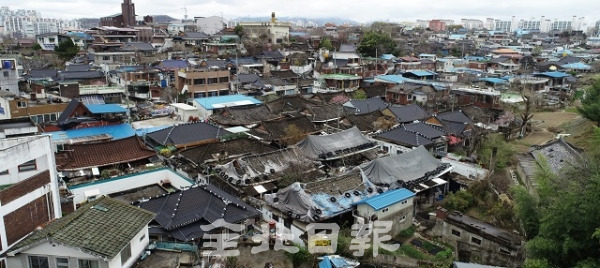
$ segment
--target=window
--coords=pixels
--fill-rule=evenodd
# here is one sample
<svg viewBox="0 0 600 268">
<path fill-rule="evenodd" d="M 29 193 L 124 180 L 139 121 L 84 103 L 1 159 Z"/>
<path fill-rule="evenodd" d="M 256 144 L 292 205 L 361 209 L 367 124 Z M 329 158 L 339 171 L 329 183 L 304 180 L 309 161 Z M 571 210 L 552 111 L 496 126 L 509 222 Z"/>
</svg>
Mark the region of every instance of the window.
<svg viewBox="0 0 600 268">
<path fill-rule="evenodd" d="M 78 260 L 79 268 L 99 268 L 99 264 L 98 261 L 94 260 L 88 260 L 80 259 Z"/>
<path fill-rule="evenodd" d="M 20 108 L 26 108 L 27 106 L 27 102 L 23 101 L 19 101 L 18 103 L 17 101 L 17 107 Z"/>
<path fill-rule="evenodd" d="M 384 213 L 388 212 L 389 208 L 384 208 L 384 210 L 383 208 L 381 212 Z"/>
<path fill-rule="evenodd" d="M 36 170 L 37 168 L 36 161 L 35 159 L 26 162 L 18 166 L 19 173 L 20 172 L 22 172 Z"/>
<path fill-rule="evenodd" d="M 461 232 L 457 230 L 453 229 L 451 231 L 452 235 L 457 236 L 455 237 L 459 237 L 461 236 Z"/>
<path fill-rule="evenodd" d="M 9 72 L 8 71 L 4 71 L 3 73 L 4 77 L 9 77 Z"/>
<path fill-rule="evenodd" d="M 8 170 L 0 171 L 0 175 L 8 175 L 9 174 L 9 170 L 7 169 Z"/>
<path fill-rule="evenodd" d="M 509 250 L 505 248 L 499 248 L 499 252 L 502 254 L 510 255 L 514 255 L 512 254 L 514 253 Z"/>
<path fill-rule="evenodd" d="M 406 215 L 404 215 L 400 218 L 399 222 L 401 223 L 405 221 L 406 221 Z"/>
<path fill-rule="evenodd" d="M 273 214 L 272 217 L 272 218 L 275 222 L 279 222 L 279 217 L 277 215 Z"/>
<path fill-rule="evenodd" d="M 69 266 L 69 262 L 68 258 L 58 258 L 57 256 L 56 261 L 56 267 L 59 268 L 68 268 Z"/>
<path fill-rule="evenodd" d="M 110 56 L 103 56 L 103 60 L 105 61 L 109 61 L 110 60 Z"/>
<path fill-rule="evenodd" d="M 131 256 L 131 246 L 129 242 L 121 252 L 121 261 L 123 265 L 128 261 Z"/>
<path fill-rule="evenodd" d="M 479 245 L 481 245 L 482 240 L 476 237 L 471 237 L 471 243 Z"/>
<path fill-rule="evenodd" d="M 30 268 L 49 268 L 48 257 L 42 256 L 29 256 L 28 259 Z"/>
<path fill-rule="evenodd" d="M 146 235 L 147 234 L 144 234 L 140 237 L 139 241 L 143 241 L 145 239 Z"/>
</svg>

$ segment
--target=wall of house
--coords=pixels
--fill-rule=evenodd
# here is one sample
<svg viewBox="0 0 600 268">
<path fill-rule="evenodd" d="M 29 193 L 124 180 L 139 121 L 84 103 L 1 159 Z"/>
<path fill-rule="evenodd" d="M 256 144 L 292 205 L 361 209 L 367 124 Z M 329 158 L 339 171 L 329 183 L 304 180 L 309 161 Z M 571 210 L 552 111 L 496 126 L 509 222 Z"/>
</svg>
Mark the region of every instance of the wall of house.
<svg viewBox="0 0 600 268">
<path fill-rule="evenodd" d="M 115 193 L 122 192 L 142 187 L 157 184 L 162 180 L 169 180 L 174 187 L 179 188 L 187 187 L 193 185 L 193 181 L 183 177 L 168 168 L 163 168 L 154 170 L 118 177 L 103 180 L 86 184 L 81 184 L 74 186 L 68 188 L 74 195 L 73 203 L 78 204 L 84 202 L 87 198 L 84 193 L 97 190 L 100 195 L 107 195 Z"/>
<path fill-rule="evenodd" d="M 121 257 L 121 253 L 117 254 L 113 259 L 109 261 L 109 268 L 132 267 L 133 265 L 142 254 L 149 243 L 148 227 L 145 226 L 134 236 L 130 242 L 131 252 L 131 256 L 126 262 L 122 264 Z"/>
<path fill-rule="evenodd" d="M 8 91 L 14 94 L 18 94 L 19 90 L 18 86 L 19 74 L 17 68 L 16 59 L 0 59 L 0 90 L 4 91 Z"/>
<path fill-rule="evenodd" d="M 42 244 L 24 251 L 16 256 L 7 258 L 7 263 L 8 267 L 29 267 L 28 260 L 28 256 L 43 256 L 48 257 L 49 267 L 56 267 L 56 258 L 67 257 L 69 260 L 69 268 L 79 268 L 78 263 L 78 259 L 95 260 L 99 262 L 100 268 L 109 268 L 108 263 L 101 258 L 85 253 L 78 249 L 50 242 L 43 242 Z"/>
<path fill-rule="evenodd" d="M 410 148 L 395 144 L 379 140 L 369 138 L 369 141 L 370 140 L 377 143 L 378 145 L 378 150 L 386 152 L 391 155 L 395 155 L 410 151 L 413 149 L 411 148 Z"/>
<path fill-rule="evenodd" d="M 440 237 L 442 241 L 451 245 L 459 251 L 458 254 L 463 255 L 460 251 L 470 252 L 469 260 L 460 260 L 463 261 L 472 262 L 476 263 L 510 267 L 516 267 L 520 265 L 522 260 L 519 259 L 517 251 L 509 249 L 495 242 L 461 228 L 442 220 L 439 220 L 432 230 L 432 234 L 437 237 Z M 473 238 L 478 239 L 482 242 L 479 244 L 473 242 Z M 455 231 L 453 235 L 453 230 Z"/>
<path fill-rule="evenodd" d="M 23 117 L 27 116 L 47 114 L 54 113 L 60 113 L 65 110 L 69 103 L 67 103 L 38 104 L 32 105 L 28 99 L 21 99 L 19 100 L 12 100 L 9 102 L 11 114 L 11 118 Z M 19 107 L 19 102 L 25 102 L 25 107 Z"/>
<path fill-rule="evenodd" d="M 361 204 L 357 205 L 357 209 L 358 215 L 364 218 L 368 221 L 372 215 L 376 215 L 379 221 L 392 221 L 392 230 L 389 232 L 392 236 L 409 227 L 412 225 L 413 213 L 413 198 L 409 198 L 409 199 L 399 202 L 385 208 L 375 211 L 370 205 L 366 204 Z"/>
<path fill-rule="evenodd" d="M 13 175 L 18 179 L 19 183 L 0 192 L 0 219 L 0 241 L 0 254 L 22 237 L 32 231 L 38 226 L 52 219 L 62 217 L 56 170 L 48 167 L 56 167 L 53 146 L 50 136 L 28 136 L 30 137 L 11 138 L 0 140 L 0 162 L 3 166 L 12 171 L 19 165 L 35 158 L 38 170 L 25 172 L 30 176 L 23 178 L 19 172 Z M 46 171 L 48 176 L 39 176 L 29 180 L 30 177 Z M 4 177 L 6 181 L 17 182 L 12 178 Z M 13 176 L 10 171 L 8 176 Z"/>
</svg>

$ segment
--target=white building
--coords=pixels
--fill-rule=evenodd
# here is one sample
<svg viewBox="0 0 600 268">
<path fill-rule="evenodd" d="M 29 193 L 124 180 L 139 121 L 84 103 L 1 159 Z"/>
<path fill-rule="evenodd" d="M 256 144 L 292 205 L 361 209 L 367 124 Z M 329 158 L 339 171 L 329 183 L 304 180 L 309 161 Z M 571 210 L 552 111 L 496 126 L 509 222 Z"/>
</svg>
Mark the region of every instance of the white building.
<svg viewBox="0 0 600 268">
<path fill-rule="evenodd" d="M 148 224 L 154 217 L 154 213 L 135 207 L 107 197 L 102 197 L 82 206 L 82 207 L 61 219 L 54 221 L 21 241 L 8 250 L 7 267 L 27 267 L 31 268 L 52 267 L 66 267 L 113 268 L 132 267 L 144 252 L 149 243 Z"/>
<path fill-rule="evenodd" d="M 209 17 L 196 17 L 195 16 L 194 21 L 197 26 L 199 32 L 202 32 L 209 35 L 213 35 L 221 31 L 227 25 L 227 21 L 222 17 L 215 16 L 211 16 Z"/>
<path fill-rule="evenodd" d="M 467 29 L 480 29 L 484 28 L 484 22 L 480 20 L 476 19 L 467 19 L 463 18 L 462 20 L 461 18 L 461 25 Z"/>
<path fill-rule="evenodd" d="M 12 58 L 0 58 L 0 72 L 1 70 L 0 79 L 0 91 L 7 91 L 16 95 L 20 94 L 19 93 L 18 83 L 19 79 L 19 74 L 16 59 Z"/>
<path fill-rule="evenodd" d="M 0 191 L 0 217 L 5 220 L 0 221 L 0 243 L 1 247 L 0 254 L 4 254 L 8 249 L 37 228 L 56 218 L 60 218 L 62 215 L 54 154 L 52 141 L 50 135 L 38 135 L 36 136 L 28 136 L 0 139 L 0 185 L 11 186 Z M 27 266 L 3 266 L 5 260 L 0 260 L 0 267 L 29 267 Z"/>
</svg>

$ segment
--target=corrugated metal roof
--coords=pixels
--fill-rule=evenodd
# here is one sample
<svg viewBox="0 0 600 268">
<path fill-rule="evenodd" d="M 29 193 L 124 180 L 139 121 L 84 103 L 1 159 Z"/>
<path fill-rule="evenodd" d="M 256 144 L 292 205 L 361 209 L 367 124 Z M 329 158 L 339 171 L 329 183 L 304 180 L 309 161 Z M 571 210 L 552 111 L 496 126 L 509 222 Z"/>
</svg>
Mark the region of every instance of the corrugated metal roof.
<svg viewBox="0 0 600 268">
<path fill-rule="evenodd" d="M 389 206 L 415 196 L 415 193 L 405 188 L 400 188 L 402 189 L 397 189 L 393 190 L 368 198 L 356 203 L 357 204 L 361 204 L 365 203 L 372 207 L 373 209 L 378 210 Z"/>
<path fill-rule="evenodd" d="M 493 84 L 497 84 L 508 83 L 508 81 L 503 79 L 497 78 L 480 78 L 479 81 L 483 81 L 493 83 Z"/>
<path fill-rule="evenodd" d="M 571 75 L 563 72 L 554 71 L 552 72 L 544 72 L 537 75 L 545 76 L 553 78 L 562 78 L 570 76 Z"/>
<path fill-rule="evenodd" d="M 117 125 L 111 125 L 107 126 L 84 128 L 71 130 L 52 132 L 48 134 L 52 134 L 52 138 L 55 142 L 63 140 L 70 139 L 107 134 L 112 136 L 113 140 L 121 139 L 130 137 L 135 135 L 136 133 L 132 126 L 129 124 L 121 124 Z"/>
<path fill-rule="evenodd" d="M 437 75 L 437 73 L 431 71 L 425 70 L 411 70 L 404 73 L 410 73 L 417 76 L 428 76 Z"/>
<path fill-rule="evenodd" d="M 117 113 L 126 113 L 127 111 L 128 110 L 116 104 L 88 104 L 85 106 L 89 109 L 91 113 L 96 114 Z"/>
<path fill-rule="evenodd" d="M 197 98 L 193 100 L 206 109 L 211 110 L 220 108 L 231 107 L 254 104 L 262 104 L 262 102 L 255 98 L 243 95 L 228 95 L 224 96 L 213 97 L 201 98 Z"/>
</svg>

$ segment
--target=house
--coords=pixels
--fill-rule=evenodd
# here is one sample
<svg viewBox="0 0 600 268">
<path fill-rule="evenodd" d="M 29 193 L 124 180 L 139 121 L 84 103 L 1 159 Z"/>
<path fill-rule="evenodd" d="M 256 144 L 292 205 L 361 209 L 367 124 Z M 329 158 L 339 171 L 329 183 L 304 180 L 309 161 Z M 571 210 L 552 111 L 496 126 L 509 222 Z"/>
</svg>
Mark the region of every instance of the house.
<svg viewBox="0 0 600 268">
<path fill-rule="evenodd" d="M 345 103 L 350 100 L 350 97 L 348 93 L 344 92 L 317 92 L 317 93 L 313 95 L 310 99 L 312 101 L 318 102 L 326 104 L 333 104 L 337 103 L 341 104 Z"/>
<path fill-rule="evenodd" d="M 217 113 L 215 113 L 210 116 L 210 120 L 220 125 L 229 127 L 234 126 L 248 126 L 257 124 L 262 121 L 266 121 L 276 119 L 281 117 L 270 112 L 268 106 L 264 105 L 255 105 L 253 106 L 231 107 L 227 107 L 221 110 Z"/>
<path fill-rule="evenodd" d="M 487 70 L 490 72 L 498 74 L 506 74 L 515 72 L 519 70 L 521 66 L 516 60 L 511 57 L 504 56 L 500 56 L 502 57 L 494 58 L 487 63 Z"/>
<path fill-rule="evenodd" d="M 417 58 L 409 56 L 405 56 L 398 59 L 396 65 L 395 64 L 395 69 L 402 71 L 413 70 L 421 69 L 421 63 L 419 58 Z"/>
<path fill-rule="evenodd" d="M 355 224 L 368 224 L 374 221 L 389 221 L 393 223 L 390 232 L 393 236 L 406 229 L 413 225 L 414 207 L 413 201 L 416 194 L 405 188 L 401 188 L 392 190 L 367 198 L 355 203 L 356 208 L 354 213 L 355 215 Z"/>
<path fill-rule="evenodd" d="M 525 258 L 524 252 L 524 239 L 513 233 L 477 219 L 471 217 L 458 212 L 451 213 L 439 208 L 436 212 L 436 224 L 428 233 L 433 236 L 438 237 L 444 242 L 452 245 L 456 249 L 459 261 L 464 262 L 476 261 L 483 264 L 490 265 L 497 265 L 507 267 L 516 267 L 522 264 Z"/>
<path fill-rule="evenodd" d="M 538 186 L 534 176 L 540 167 L 548 167 L 549 171 L 557 175 L 561 174 L 565 169 L 574 168 L 576 167 L 585 161 L 582 155 L 582 150 L 565 141 L 562 137 L 542 145 L 533 147 L 529 153 L 518 156 L 519 162 L 517 172 L 524 182 L 526 187 L 531 193 L 535 192 Z"/>
<path fill-rule="evenodd" d="M 215 70 L 210 68 L 204 69 L 188 69 L 180 69 L 176 74 L 175 87 L 179 93 L 195 98 L 199 98 L 211 96 L 215 96 L 228 95 L 230 90 L 229 85 L 230 81 L 229 80 L 230 72 L 224 68 L 224 70 L 220 69 Z"/>
<path fill-rule="evenodd" d="M 80 128 L 76 129 L 70 129 L 62 131 L 56 131 L 48 132 L 52 137 L 53 142 L 58 148 L 62 148 L 66 144 L 75 144 L 97 142 L 115 140 L 123 139 L 135 136 L 136 132 L 130 124 L 124 123 L 122 124 L 118 124 L 101 126 Z"/>
<path fill-rule="evenodd" d="M 8 59 L 9 58 L 0 59 L 0 71 L 2 72 L 2 76 L 0 76 L 0 90 L 5 91 L 18 95 L 19 93 L 19 89 L 18 84 L 20 75 L 17 67 L 17 63 L 16 59 L 12 58 Z"/>
<path fill-rule="evenodd" d="M 261 154 L 275 151 L 277 148 L 261 142 L 255 139 L 247 138 L 238 138 L 240 139 L 235 139 L 213 143 L 205 144 L 184 150 L 182 150 L 179 154 L 182 158 L 198 166 L 211 163 L 219 163 L 250 154 Z"/>
<path fill-rule="evenodd" d="M 322 126 L 325 124 L 335 121 L 338 121 L 344 113 L 344 107 L 340 104 L 331 104 L 329 105 L 311 105 L 304 109 L 300 113 L 308 117 L 315 125 Z"/>
<path fill-rule="evenodd" d="M 363 164 L 359 166 L 363 173 L 370 182 L 380 187 L 386 187 L 390 189 L 406 188 L 420 196 L 419 199 L 424 196 L 431 196 L 438 192 L 445 193 L 447 190 L 447 182 L 439 177 L 449 172 L 453 168 L 448 164 L 446 164 L 433 157 L 424 147 L 420 147 L 398 155 L 382 157 Z"/>
<path fill-rule="evenodd" d="M 8 119 L 4 119 L 0 120 L 0 139 L 29 135 L 33 135 L 38 134 L 39 130 L 35 123 L 30 118 L 24 117 L 22 118 Z"/>
<path fill-rule="evenodd" d="M 432 115 L 429 114 L 418 105 L 416 104 L 412 104 L 404 106 L 389 106 L 385 111 L 384 109 L 384 114 L 394 116 L 399 123 L 407 123 L 412 122 L 416 120 L 423 120 L 428 118 Z"/>
<path fill-rule="evenodd" d="M 359 76 L 350 74 L 326 74 L 319 77 L 319 81 L 322 81 L 323 87 L 329 90 L 338 91 L 351 92 L 356 90 L 360 87 L 360 83 L 363 77 Z"/>
<path fill-rule="evenodd" d="M 237 198 L 227 193 L 212 185 L 195 185 L 187 189 L 177 191 L 167 194 L 151 198 L 135 204 L 141 208 L 152 212 L 156 214 L 150 226 L 150 235 L 160 241 L 172 241 L 191 242 L 201 244 L 203 240 L 203 235 L 210 232 L 202 230 L 202 226 L 209 226 L 216 223 L 220 220 L 234 224 L 243 224 L 245 228 L 259 221 L 261 214 L 258 210 Z"/>
<path fill-rule="evenodd" d="M 368 140 L 366 137 L 364 137 L 358 128 L 352 126 L 352 128 L 328 135 L 310 135 L 300 142 L 297 145 L 307 159 L 326 161 L 343 158 L 362 153 L 376 148 L 377 144 Z"/>
<path fill-rule="evenodd" d="M 208 119 L 212 114 L 217 112 L 228 107 L 252 106 L 258 105 L 263 103 L 257 99 L 253 97 L 242 95 L 226 95 L 224 96 L 211 97 L 201 98 L 195 98 L 192 103 L 193 106 L 198 108 L 200 112 L 201 119 Z"/>
<path fill-rule="evenodd" d="M 210 143 L 218 142 L 222 137 L 231 133 L 221 127 L 215 126 L 215 125 L 203 122 L 196 122 L 192 123 L 186 123 L 177 125 L 177 124 L 170 127 L 146 134 L 145 139 L 146 143 L 153 148 L 158 148 L 173 147 L 179 149 Z"/>
<path fill-rule="evenodd" d="M 192 121 L 197 119 L 195 118 L 200 118 L 200 112 L 196 107 L 183 103 L 172 103 L 168 105 L 173 109 L 174 114 L 180 122 L 181 121 Z"/>
<path fill-rule="evenodd" d="M 433 80 L 437 77 L 437 73 L 433 71 L 434 67 L 432 65 L 431 69 L 433 69 L 431 71 L 426 69 L 424 70 L 408 70 L 402 73 L 402 76 L 410 79 L 421 80 Z"/>
<path fill-rule="evenodd" d="M 65 34 L 61 34 L 57 32 L 50 32 L 52 33 L 48 33 L 40 34 L 36 36 L 37 44 L 39 44 L 44 51 L 54 51 L 56 47 L 58 47 L 61 42 L 65 41 L 70 39 L 70 37 Z"/>
<path fill-rule="evenodd" d="M 319 131 L 307 116 L 298 116 L 272 120 L 262 122 L 252 129 L 250 133 L 262 140 L 272 142 L 281 146 L 285 146 L 297 143 L 299 141 L 306 135 L 307 135 L 319 132 Z"/>
<path fill-rule="evenodd" d="M 447 149 L 447 144 L 444 137 L 445 133 L 441 130 L 432 125 L 421 122 L 416 122 L 414 123 L 401 125 L 397 127 L 380 133 L 375 135 L 374 139 L 378 141 L 381 145 L 382 151 L 392 154 L 398 154 L 422 146 L 432 153 L 438 155 L 444 154 Z"/>
<path fill-rule="evenodd" d="M 79 209 L 64 217 L 54 221 L 33 233 L 12 247 L 7 252 L 7 267 L 105 267 L 109 268 L 132 267 L 145 250 L 149 243 L 148 225 L 155 214 L 107 197 L 102 197 L 84 205 Z"/>
<path fill-rule="evenodd" d="M 460 145 L 469 147 L 471 145 L 470 142 L 472 131 L 474 128 L 472 120 L 461 110 L 455 111 L 450 111 L 437 114 L 432 117 L 426 121 L 426 123 L 440 127 L 443 129 L 447 136 L 449 145 L 452 146 Z"/>
<path fill-rule="evenodd" d="M 340 122 L 343 128 L 350 128 L 355 126 L 363 133 L 369 133 L 374 132 L 380 130 L 386 130 L 397 124 L 395 118 L 386 116 L 381 112 L 382 111 L 377 110 L 370 113 L 366 113 L 358 115 L 351 113 L 347 113 L 340 118 Z"/>
<path fill-rule="evenodd" d="M 498 91 L 491 89 L 469 88 L 453 88 L 450 93 L 454 95 L 454 103 L 459 106 L 463 106 L 472 105 L 481 108 L 485 108 L 500 109 L 501 105 L 500 101 L 501 93 Z"/>
<path fill-rule="evenodd" d="M 82 176 L 100 176 L 104 170 L 112 169 L 115 165 L 121 165 L 125 166 L 127 170 L 149 163 L 149 158 L 156 156 L 156 152 L 147 148 L 137 136 L 118 140 L 107 141 L 103 141 L 95 143 L 75 144 L 66 144 L 63 146 L 64 150 L 56 154 L 56 158 L 57 170 L 61 172 L 66 178 L 72 178 Z"/>
<path fill-rule="evenodd" d="M 123 123 L 129 111 L 126 109 L 116 104 L 85 104 L 75 97 L 68 104 L 56 121 L 56 125 L 49 125 L 44 127 L 48 131 L 54 131 L 59 130 L 57 127 L 63 130 L 74 129 L 98 126 L 115 125 Z"/>
<path fill-rule="evenodd" d="M 0 227 L 0 253 L 4 254 L 7 250 L 37 228 L 57 218 L 62 217 L 61 200 L 59 189 L 58 175 L 55 169 L 54 149 L 50 137 L 46 135 L 26 136 L 0 139 L 0 185 L 4 186 L 0 193 L 0 215 L 3 219 L 3 223 Z M 6 266 L 5 259 L 0 259 L 0 266 L 11 267 L 15 266 Z M 71 203 L 70 209 L 65 209 L 65 213 L 75 208 Z M 28 267 L 24 265 L 15 267 Z"/>
<path fill-rule="evenodd" d="M 292 96 L 282 96 L 274 100 L 266 102 L 266 104 L 269 108 L 270 111 L 274 114 L 297 114 L 311 105 L 318 105 L 318 102 L 311 101 L 304 98 L 300 95 L 294 95 Z"/>
<path fill-rule="evenodd" d="M 382 110 L 388 107 L 388 104 L 383 101 L 380 97 L 372 97 L 364 100 L 352 99 L 345 103 L 344 102 L 344 107 L 350 108 L 356 114 L 364 114 L 374 112 L 372 111 Z"/>
</svg>

